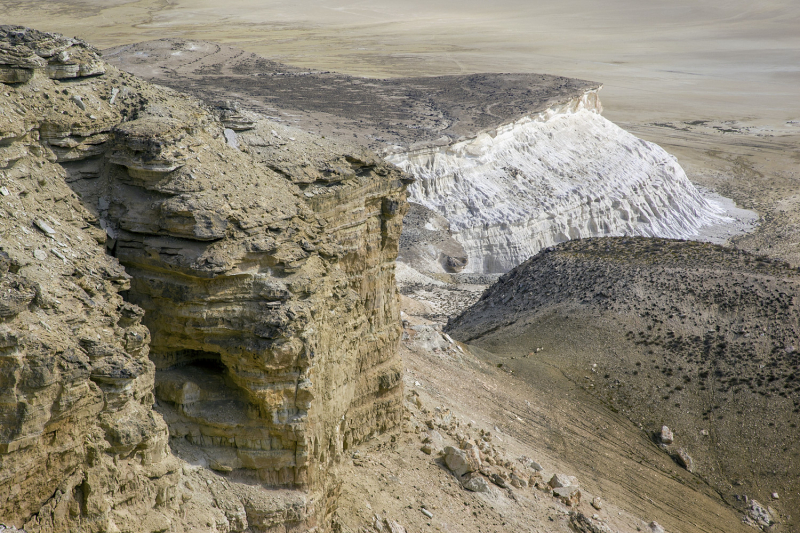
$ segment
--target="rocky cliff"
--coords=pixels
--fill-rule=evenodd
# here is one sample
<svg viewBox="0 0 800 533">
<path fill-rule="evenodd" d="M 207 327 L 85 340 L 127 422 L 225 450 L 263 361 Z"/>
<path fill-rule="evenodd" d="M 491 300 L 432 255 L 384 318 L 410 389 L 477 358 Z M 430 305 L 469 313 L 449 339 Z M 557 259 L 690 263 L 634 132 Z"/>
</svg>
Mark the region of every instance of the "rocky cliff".
<svg viewBox="0 0 800 533">
<path fill-rule="evenodd" d="M 596 89 L 542 111 L 496 127 L 461 142 L 391 154 L 388 159 L 418 179 L 409 189 L 410 198 L 445 217 L 450 223 L 454 238 L 463 244 L 467 257 L 464 273 L 505 273 L 543 248 L 572 239 L 616 235 L 634 235 L 685 238 L 696 236 L 701 227 L 723 221 L 722 210 L 704 199 L 690 182 L 675 159 L 658 146 L 634 137 L 600 115 L 601 108 Z"/>
<path fill-rule="evenodd" d="M 700 195 L 675 159 L 657 145 L 638 139 L 600 116 L 599 83 L 541 74 L 487 74 L 370 80 L 336 73 L 302 71 L 238 49 L 201 41 L 165 39 L 108 49 L 108 59 L 121 68 L 217 102 L 230 98 L 231 87 L 245 106 L 277 117 L 311 131 L 349 138 L 372 149 L 407 171 L 416 181 L 409 189 L 409 199 L 448 219 L 451 234 L 410 235 L 404 242 L 425 243 L 426 251 L 407 249 L 402 256 L 412 258 L 412 266 L 440 273 L 453 271 L 446 263 L 451 258 L 464 273 L 504 273 L 545 247 L 574 238 L 632 235 L 693 239 L 703 227 L 724 222 L 723 211 Z M 439 243 L 452 238 L 463 246 L 467 261 L 448 244 L 439 250 Z"/>
<path fill-rule="evenodd" d="M 4 522 L 36 531 L 281 531 L 326 525 L 339 489 L 330 468 L 350 445 L 397 426 L 401 415 L 401 380 L 396 348 L 400 333 L 394 267 L 406 198 L 402 173 L 361 148 L 339 144 L 228 110 L 212 111 L 190 97 L 139 80 L 108 65 L 85 42 L 6 25 L 0 29 L 0 160 L 2 241 L 0 311 L 3 374 L 0 467 L 0 514 Z"/>
</svg>

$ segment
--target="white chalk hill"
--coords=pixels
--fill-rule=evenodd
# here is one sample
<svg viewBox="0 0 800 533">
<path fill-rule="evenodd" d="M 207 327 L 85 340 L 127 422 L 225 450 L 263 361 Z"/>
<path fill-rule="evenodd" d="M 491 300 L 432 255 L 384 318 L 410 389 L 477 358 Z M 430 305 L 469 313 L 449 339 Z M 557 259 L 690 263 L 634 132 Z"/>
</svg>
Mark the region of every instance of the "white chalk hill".
<svg viewBox="0 0 800 533">
<path fill-rule="evenodd" d="M 723 210 L 702 197 L 674 158 L 657 145 L 635 137 L 601 116 L 596 91 L 534 117 L 527 117 L 487 133 L 446 146 L 396 154 L 387 158 L 418 179 L 410 188 L 410 199 L 439 213 L 450 221 L 453 237 L 464 245 L 468 258 L 464 273 L 491 273 L 506 272 L 543 248 L 571 239 L 590 237 L 632 235 L 687 239 L 696 236 L 702 227 L 722 222 L 725 218 Z"/>
</svg>

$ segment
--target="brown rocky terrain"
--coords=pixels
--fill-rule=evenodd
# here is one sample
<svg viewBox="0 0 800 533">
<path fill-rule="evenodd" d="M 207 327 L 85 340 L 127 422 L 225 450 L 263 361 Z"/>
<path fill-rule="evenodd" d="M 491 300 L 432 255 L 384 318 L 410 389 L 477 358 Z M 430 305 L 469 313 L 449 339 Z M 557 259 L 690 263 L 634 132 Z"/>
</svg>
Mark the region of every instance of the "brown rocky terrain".
<svg viewBox="0 0 800 533">
<path fill-rule="evenodd" d="M 791 531 L 797 524 L 799 450 L 795 438 L 800 417 L 800 387 L 798 381 L 797 270 L 782 261 L 705 243 L 635 238 L 609 238 L 567 242 L 536 256 L 506 275 L 483 295 L 479 302 L 449 324 L 448 331 L 455 339 L 477 345 L 491 353 L 485 358 L 535 384 L 541 382 L 543 375 L 555 372 L 633 422 L 679 464 L 719 492 L 727 502 L 746 512 L 753 498 L 774 508 L 773 520 Z M 661 439 L 662 426 L 670 428 L 675 438 Z"/>
<path fill-rule="evenodd" d="M 386 435 L 363 446 L 341 466 L 349 483 L 343 486 L 339 512 L 343 523 L 355 531 L 382 531 L 372 525 L 376 516 L 403 524 L 409 531 L 445 531 L 626 532 L 740 532 L 755 531 L 710 487 L 679 466 L 621 413 L 615 413 L 552 368 L 534 382 L 506 367 L 498 368 L 491 354 L 459 342 L 440 332 L 441 324 L 418 317 L 419 302 L 403 298 L 405 332 L 400 346 L 404 364 L 407 416 L 401 433 L 395 440 Z M 485 490 L 468 490 L 475 473 L 458 476 L 449 469 L 447 446 L 458 447 L 459 442 L 464 449 L 477 448 L 481 459 L 474 467 L 487 484 Z M 565 498 L 550 485 L 555 474 L 568 485 L 572 498 Z M 356 528 L 367 521 L 369 527 Z"/>
<path fill-rule="evenodd" d="M 104 63 L 88 44 L 15 26 L 0 29 L 3 89 L 0 93 L 2 169 L 2 324 L 4 373 L 0 505 L 1 521 L 35 531 L 263 531 L 325 528 L 330 522 L 340 483 L 329 469 L 348 448 L 400 423 L 402 394 L 396 345 L 401 331 L 393 269 L 406 198 L 401 173 L 362 149 L 290 132 L 278 124 L 252 124 L 231 110 L 218 117 L 193 98 L 149 84 Z M 253 150 L 238 150 L 236 133 L 225 126 L 248 130 Z M 302 171 L 281 163 L 302 159 Z"/>
</svg>

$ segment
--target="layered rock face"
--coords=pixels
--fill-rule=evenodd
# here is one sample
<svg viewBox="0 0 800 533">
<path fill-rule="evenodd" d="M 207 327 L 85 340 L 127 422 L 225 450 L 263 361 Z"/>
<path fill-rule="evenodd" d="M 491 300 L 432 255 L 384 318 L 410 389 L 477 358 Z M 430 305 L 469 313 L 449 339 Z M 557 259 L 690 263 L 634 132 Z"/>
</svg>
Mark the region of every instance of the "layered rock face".
<svg viewBox="0 0 800 533">
<path fill-rule="evenodd" d="M 31 80 L 37 71 L 43 71 L 50 79 L 73 79 L 105 73 L 105 64 L 99 57 L 96 49 L 84 42 L 62 36 L 14 26 L 0 26 L 0 83 L 23 83 Z"/>
<path fill-rule="evenodd" d="M 314 485 L 332 459 L 371 433 L 393 427 L 399 419 L 399 372 L 394 350 L 399 336 L 393 266 L 405 206 L 399 172 L 358 151 L 326 163 L 345 165 L 322 176 L 288 174 L 282 179 L 230 146 L 206 144 L 186 148 L 194 157 L 172 160 L 179 143 L 188 144 L 165 119 L 143 118 L 120 126 L 109 160 L 118 163 L 109 182 L 107 221 L 116 238 L 115 253 L 134 278 L 129 298 L 147 310 L 147 323 L 153 333 L 152 358 L 162 373 L 155 388 L 173 433 L 202 449 L 211 467 L 220 471 L 254 470 L 259 480 L 272 486 Z M 141 137 L 163 141 L 150 153 Z M 215 165 L 230 169 L 224 176 L 204 170 Z M 305 186 L 302 195 L 292 180 Z M 130 209 L 131 203 L 148 209 Z"/>
<path fill-rule="evenodd" d="M 387 158 L 419 180 L 409 188 L 410 198 L 450 220 L 454 238 L 464 245 L 468 259 L 464 272 L 499 273 L 506 272 L 543 248 L 572 239 L 600 236 L 633 235 L 687 238 L 697 235 L 699 228 L 723 220 L 722 211 L 701 197 L 676 161 L 657 145 L 636 138 L 602 117 L 596 89 L 542 112 L 523 118 L 457 143 L 391 155 Z"/>
<path fill-rule="evenodd" d="M 409 190 L 411 200 L 446 218 L 451 227 L 438 235 L 425 236 L 427 251 L 420 248 L 418 232 L 403 241 L 413 246 L 401 254 L 412 259 L 412 264 L 438 273 L 454 271 L 446 265 L 449 247 L 438 251 L 438 242 L 452 238 L 464 246 L 467 258 L 463 273 L 504 273 L 543 248 L 574 238 L 631 235 L 689 238 L 698 236 L 700 227 L 723 222 L 722 211 L 699 195 L 675 160 L 658 146 L 636 138 L 600 116 L 599 83 L 538 74 L 488 74 L 371 80 L 327 72 L 306 72 L 236 49 L 207 42 L 166 39 L 109 49 L 110 60 L 125 69 L 215 101 L 225 100 L 232 85 L 249 107 L 274 115 L 277 108 L 305 129 L 349 137 L 377 151 L 418 180 Z M 237 125 L 237 110 L 226 110 L 233 130 Z M 407 228 L 413 231 L 416 216 L 413 212 Z"/>
<path fill-rule="evenodd" d="M 130 287 L 130 278 L 115 259 L 105 254 L 96 239 L 105 240 L 105 234 L 91 224 L 98 222 L 66 184 L 66 173 L 42 137 L 53 131 L 54 117 L 64 126 L 69 116 L 57 115 L 41 90 L 56 87 L 49 78 L 62 73 L 46 68 L 45 61 L 35 61 L 36 49 L 3 41 L 6 50 L 30 59 L 8 65 L 6 72 L 33 64 L 32 71 L 12 79 L 28 81 L 27 85 L 4 85 L 0 95 L 0 287 L 0 513 L 5 524 L 25 525 L 30 531 L 68 531 L 80 522 L 87 531 L 107 530 L 113 522 L 110 510 L 117 506 L 153 508 L 166 501 L 177 482 L 176 466 L 169 456 L 167 426 L 153 410 L 154 365 L 148 358 L 150 334 L 141 323 L 143 310 L 119 296 Z M 56 40 L 42 43 L 63 46 L 62 52 L 73 57 L 70 43 Z M 158 517 L 142 517 L 143 528 L 159 523 Z M 8 39 L 8 28 L 1 29 L 3 39 Z M 17 28 L 12 35 L 29 35 Z"/>
<path fill-rule="evenodd" d="M 5 522 L 37 531 L 189 531 L 278 531 L 323 527 L 335 504 L 337 486 L 328 469 L 349 446 L 397 425 L 401 415 L 401 381 L 396 348 L 400 333 L 394 265 L 406 202 L 403 174 L 362 149 L 340 145 L 223 108 L 220 119 L 189 96 L 144 83 L 107 65 L 84 43 L 17 27 L 1 27 L 4 90 L 0 92 L 0 165 L 3 237 L 0 267 L 0 352 L 4 366 L 0 460 L 0 514 Z M 57 81 L 72 72 L 70 84 Z"/>
</svg>

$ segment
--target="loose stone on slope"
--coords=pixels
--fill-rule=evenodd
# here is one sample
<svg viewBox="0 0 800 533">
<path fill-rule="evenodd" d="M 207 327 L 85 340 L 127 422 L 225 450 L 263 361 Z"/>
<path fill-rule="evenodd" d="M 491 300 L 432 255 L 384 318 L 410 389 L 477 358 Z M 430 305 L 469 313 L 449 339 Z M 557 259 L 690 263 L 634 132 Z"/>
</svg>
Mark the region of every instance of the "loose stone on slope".
<svg viewBox="0 0 800 533">
<path fill-rule="evenodd" d="M 563 474 L 554 474 L 548 483 L 552 488 L 556 488 L 567 487 L 571 485 L 569 478 Z"/>
<path fill-rule="evenodd" d="M 578 505 L 581 499 L 581 492 L 578 487 L 570 486 L 565 487 L 558 487 L 553 490 L 553 496 L 561 500 L 566 505 L 572 507 Z"/>
<path fill-rule="evenodd" d="M 662 426 L 660 435 L 660 439 L 661 443 L 669 445 L 673 443 L 674 437 L 672 430 L 667 426 Z"/>
<path fill-rule="evenodd" d="M 445 462 L 448 468 L 455 474 L 460 477 L 468 473 L 476 471 L 480 469 L 480 460 L 475 453 L 469 453 L 466 451 L 449 446 L 444 449 L 445 457 Z M 477 448 L 471 451 L 477 452 Z"/>
<path fill-rule="evenodd" d="M 485 479 L 481 475 L 475 474 L 470 475 L 466 476 L 466 480 L 462 480 L 462 486 L 467 490 L 474 492 L 489 492 L 489 486 Z"/>
<path fill-rule="evenodd" d="M 693 460 L 686 451 L 682 447 L 675 453 L 675 458 L 679 465 L 685 468 L 687 471 L 692 472 L 694 471 L 694 464 Z"/>
<path fill-rule="evenodd" d="M 45 234 L 51 236 L 55 234 L 55 230 L 45 222 L 40 219 L 35 219 L 34 224 L 37 228 Z"/>
</svg>

